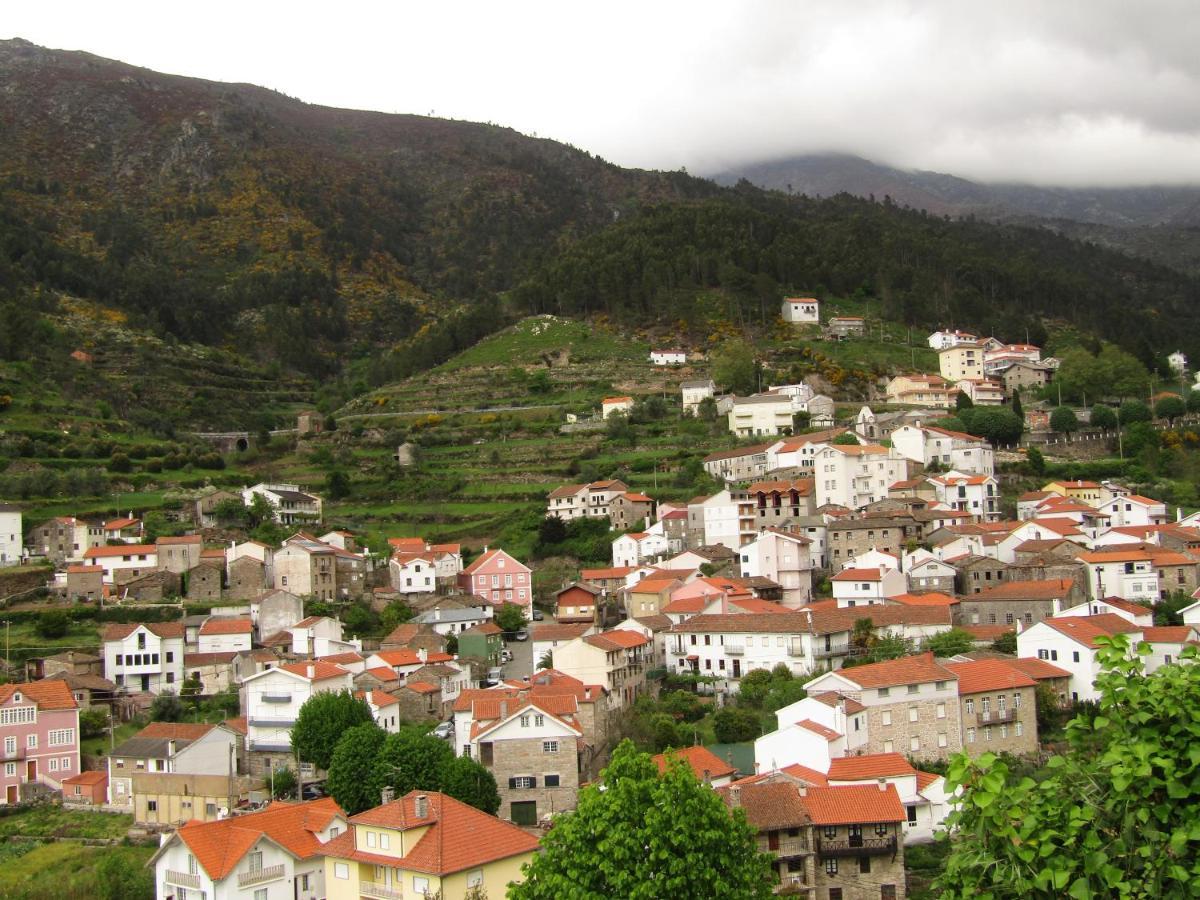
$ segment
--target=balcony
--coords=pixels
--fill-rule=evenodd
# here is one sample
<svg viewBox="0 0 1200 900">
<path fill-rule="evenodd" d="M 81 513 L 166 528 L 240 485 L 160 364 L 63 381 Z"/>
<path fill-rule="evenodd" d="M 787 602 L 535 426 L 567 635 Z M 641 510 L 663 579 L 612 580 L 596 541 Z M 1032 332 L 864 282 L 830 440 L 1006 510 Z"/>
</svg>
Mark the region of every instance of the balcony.
<svg viewBox="0 0 1200 900">
<path fill-rule="evenodd" d="M 269 740 L 252 740 L 248 742 L 248 749 L 252 751 L 275 752 L 281 752 L 290 753 L 292 749 L 289 741 Z"/>
<path fill-rule="evenodd" d="M 897 840 L 894 835 L 885 837 L 861 837 L 838 840 L 819 838 L 817 844 L 817 854 L 823 858 L 836 857 L 854 857 L 868 855 L 874 855 L 895 854 L 897 850 Z"/>
<path fill-rule="evenodd" d="M 283 878 L 285 874 L 285 867 L 283 863 L 259 869 L 254 869 L 238 874 L 238 882 L 239 888 L 255 885 Z"/>
<path fill-rule="evenodd" d="M 840 656 L 847 655 L 850 648 L 846 645 L 839 645 L 828 648 L 816 648 L 813 652 L 814 659 L 822 659 Z"/>
<path fill-rule="evenodd" d="M 175 871 L 171 870 L 167 870 L 165 876 L 166 883 L 187 888 L 200 889 L 200 878 L 199 874 L 193 874 Z"/>
<path fill-rule="evenodd" d="M 289 731 L 295 724 L 295 718 L 285 719 L 274 719 L 255 717 L 248 718 L 248 725 L 259 727 L 288 729 Z"/>
<path fill-rule="evenodd" d="M 787 655 L 790 657 L 797 657 L 802 658 L 804 655 L 804 651 L 803 644 L 790 644 L 787 648 Z"/>
<path fill-rule="evenodd" d="M 784 859 L 807 855 L 812 852 L 806 841 L 802 839 L 792 838 L 782 840 L 777 850 L 771 851 L 778 859 Z"/>
<path fill-rule="evenodd" d="M 359 891 L 360 896 L 368 898 L 376 898 L 376 900 L 403 900 L 403 895 L 400 887 L 390 887 L 382 884 L 370 882 L 360 882 Z"/>
<path fill-rule="evenodd" d="M 1016 721 L 1018 717 L 1017 711 L 1014 707 L 1006 710 L 986 712 L 981 712 L 977 714 L 977 722 L 980 724 L 992 724 L 1007 723 Z"/>
<path fill-rule="evenodd" d="M 725 644 L 724 649 L 725 653 L 730 656 L 740 656 L 744 655 L 744 646 L 740 644 Z"/>
<path fill-rule="evenodd" d="M 809 889 L 812 887 L 807 883 L 805 875 L 797 873 L 793 874 L 787 874 L 782 877 L 781 881 L 776 890 L 781 891 L 788 888 L 794 888 Z"/>
<path fill-rule="evenodd" d="M 25 747 L 18 746 L 11 750 L 5 749 L 0 756 L 0 760 L 7 761 L 11 761 L 20 760 L 25 758 Z"/>
</svg>

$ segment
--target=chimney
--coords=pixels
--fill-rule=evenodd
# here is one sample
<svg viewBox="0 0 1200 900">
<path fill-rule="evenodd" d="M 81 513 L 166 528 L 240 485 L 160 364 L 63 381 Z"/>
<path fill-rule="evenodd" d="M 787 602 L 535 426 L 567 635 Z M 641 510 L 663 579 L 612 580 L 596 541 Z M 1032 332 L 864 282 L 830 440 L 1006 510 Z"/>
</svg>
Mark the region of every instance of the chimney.
<svg viewBox="0 0 1200 900">
<path fill-rule="evenodd" d="M 591 686 L 585 686 L 585 690 L 584 697 L 585 700 L 591 700 Z"/>
<path fill-rule="evenodd" d="M 418 795 L 415 799 L 415 813 L 417 818 L 420 819 L 427 817 L 428 813 L 428 799 L 426 795 Z"/>
<path fill-rule="evenodd" d="M 315 678 L 316 671 L 315 664 L 309 663 L 307 667 L 307 678 L 311 679 Z"/>
<path fill-rule="evenodd" d="M 886 781 L 881 779 L 878 783 L 879 790 L 882 792 L 886 792 L 888 785 Z"/>
<path fill-rule="evenodd" d="M 807 785 L 799 785 L 798 789 L 800 797 L 807 797 Z"/>
<path fill-rule="evenodd" d="M 730 802 L 733 807 L 741 807 L 740 792 L 740 787 L 731 785 L 729 793 Z"/>
<path fill-rule="evenodd" d="M 417 649 L 417 655 L 420 662 L 423 663 L 427 662 L 428 656 L 428 652 L 426 648 L 422 647 Z"/>
<path fill-rule="evenodd" d="M 168 759 L 173 759 L 176 754 L 176 743 L 175 739 L 170 739 L 168 742 Z"/>
<path fill-rule="evenodd" d="M 508 704 L 506 699 L 502 699 L 500 702 L 500 716 L 503 720 L 503 718 L 507 717 L 508 708 Z"/>
<path fill-rule="evenodd" d="M 395 791 L 394 787 L 389 786 L 383 788 L 381 792 L 381 803 L 385 805 L 393 801 L 395 797 Z"/>
</svg>

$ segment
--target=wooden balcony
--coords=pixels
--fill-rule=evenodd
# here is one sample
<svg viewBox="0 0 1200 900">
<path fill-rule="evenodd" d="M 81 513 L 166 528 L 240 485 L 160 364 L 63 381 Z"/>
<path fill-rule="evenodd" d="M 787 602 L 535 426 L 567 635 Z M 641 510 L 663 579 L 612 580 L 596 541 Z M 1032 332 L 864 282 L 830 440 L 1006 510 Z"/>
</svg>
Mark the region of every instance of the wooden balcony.
<svg viewBox="0 0 1200 900">
<path fill-rule="evenodd" d="M 377 900 L 403 900 L 403 895 L 401 889 L 397 886 L 391 887 L 381 884 L 370 882 L 360 882 L 359 891 L 360 896 Z"/>
<path fill-rule="evenodd" d="M 259 869 L 254 869 L 238 874 L 238 882 L 239 888 L 258 884 L 283 878 L 285 874 L 285 867 L 283 863 Z"/>
<path fill-rule="evenodd" d="M 994 711 L 977 713 L 977 722 L 982 725 L 1016 722 L 1018 716 L 1016 708 L 1011 708 L 1000 711 Z"/>
<path fill-rule="evenodd" d="M 165 879 L 166 883 L 187 888 L 200 889 L 200 875 L 175 871 L 171 870 L 167 870 L 165 874 Z"/>
<path fill-rule="evenodd" d="M 884 837 L 863 837 L 838 840 L 819 838 L 817 844 L 817 853 L 821 858 L 838 857 L 852 857 L 890 854 L 895 854 L 897 849 L 897 838 L 893 835 Z"/>
</svg>

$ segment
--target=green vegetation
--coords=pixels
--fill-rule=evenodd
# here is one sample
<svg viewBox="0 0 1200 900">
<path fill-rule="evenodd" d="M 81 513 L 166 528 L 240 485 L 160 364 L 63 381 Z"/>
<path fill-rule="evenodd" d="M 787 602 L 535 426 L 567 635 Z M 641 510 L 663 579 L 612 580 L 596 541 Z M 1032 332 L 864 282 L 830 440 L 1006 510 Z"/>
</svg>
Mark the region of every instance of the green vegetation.
<svg viewBox="0 0 1200 900">
<path fill-rule="evenodd" d="M 524 869 L 525 881 L 509 889 L 513 900 L 555 900 L 562 897 L 619 897 L 637 900 L 665 897 L 731 897 L 767 900 L 772 894 L 770 857 L 757 851 L 755 834 L 739 808 L 730 813 L 716 792 L 699 782 L 683 761 L 672 760 L 662 777 L 649 758 L 626 740 L 618 746 L 602 775 L 603 789 L 594 784 L 580 791 L 577 809 L 556 818 L 555 825 L 542 840 L 542 850 Z"/>
<path fill-rule="evenodd" d="M 1200 860 L 1195 851 L 1200 825 L 1192 787 L 1200 768 L 1195 746 L 1199 731 L 1191 712 L 1200 700 L 1200 668 L 1185 663 L 1196 656 L 1194 648 L 1186 649 L 1183 664 L 1164 666 L 1144 676 L 1140 659 L 1129 659 L 1127 637 L 1099 638 L 1102 672 L 1096 680 L 1101 695 L 1097 711 L 1080 714 L 1067 727 L 1069 750 L 1065 755 L 1052 757 L 1029 777 L 989 752 L 974 760 L 959 754 L 947 774 L 947 791 L 963 787 L 963 805 L 949 817 L 948 826 L 955 830 L 945 871 L 935 884 L 943 898 L 1044 898 L 1058 897 L 1181 898 L 1194 896 L 1200 873 Z"/>
<path fill-rule="evenodd" d="M 133 824 L 133 817 L 129 815 L 63 809 L 55 806 L 37 806 L 0 818 L 0 837 L 19 835 L 27 837 L 57 837 L 103 839 L 123 839 Z"/>
<path fill-rule="evenodd" d="M 43 844 L 0 844 L 0 895 L 25 900 L 59 900 L 64 897 L 87 897 L 102 900 L 153 900 L 155 895 L 153 871 L 144 867 L 155 851 L 156 846 L 128 846 L 98 847 L 59 842 Z"/>
<path fill-rule="evenodd" d="M 313 764 L 316 768 L 327 770 L 339 740 L 346 733 L 357 726 L 374 722 L 370 709 L 365 700 L 357 697 L 350 691 L 325 692 L 312 695 L 301 707 L 291 733 L 292 747 L 299 760 Z"/>
</svg>

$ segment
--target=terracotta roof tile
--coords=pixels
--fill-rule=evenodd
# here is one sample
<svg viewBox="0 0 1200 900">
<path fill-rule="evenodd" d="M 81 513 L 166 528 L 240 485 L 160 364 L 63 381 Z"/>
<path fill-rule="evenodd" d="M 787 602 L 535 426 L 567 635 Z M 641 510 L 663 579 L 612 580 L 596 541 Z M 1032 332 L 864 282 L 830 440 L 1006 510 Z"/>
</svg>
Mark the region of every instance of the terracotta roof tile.
<svg viewBox="0 0 1200 900">
<path fill-rule="evenodd" d="M 800 797 L 797 785 L 788 781 L 755 783 L 722 787 L 717 791 L 729 807 L 742 807 L 749 825 L 761 832 L 802 827 L 810 823 L 810 819 Z"/>
<path fill-rule="evenodd" d="M 894 752 L 832 759 L 827 775 L 829 781 L 855 781 L 907 775 L 915 775 L 916 771 L 903 755 Z"/>
<path fill-rule="evenodd" d="M 16 683 L 0 686 L 0 704 L 7 704 L 15 693 L 21 693 L 24 698 L 34 701 L 39 709 L 76 709 L 78 705 L 66 682 L 59 679 L 48 679 L 40 681 Z"/>
<path fill-rule="evenodd" d="M 670 750 L 666 753 L 655 755 L 652 759 L 661 774 L 666 771 L 668 757 L 681 759 L 687 764 L 698 779 L 702 781 L 736 774 L 736 768 L 703 746 L 693 746 L 677 750 Z"/>
<path fill-rule="evenodd" d="M 808 788 L 801 800 L 814 825 L 841 825 L 904 821 L 907 817 L 894 785 L 848 785 Z"/>
<path fill-rule="evenodd" d="M 864 688 L 873 688 L 954 680 L 955 675 L 935 661 L 932 653 L 928 652 L 920 655 L 903 657 L 897 659 L 837 670 L 838 675 Z"/>
<path fill-rule="evenodd" d="M 200 627 L 199 636 L 242 634 L 251 634 L 253 629 L 252 621 L 248 618 L 210 618 Z"/>
<path fill-rule="evenodd" d="M 811 719 L 803 719 L 794 724 L 821 737 L 828 741 L 833 741 L 843 736 L 840 733 Z"/>
<path fill-rule="evenodd" d="M 343 677 L 349 674 L 346 670 L 334 664 L 317 660 L 315 661 L 291 663 L 278 667 L 285 671 L 312 680 L 320 681 Z M 313 674 L 308 674 L 311 667 Z"/>
<path fill-rule="evenodd" d="M 1033 657 L 1011 659 L 1004 660 L 1005 664 L 1018 670 L 1036 680 L 1070 678 L 1070 672 L 1043 660 Z"/>
<path fill-rule="evenodd" d="M 970 601 L 1012 600 L 1017 599 L 1039 600 L 1060 599 L 1066 596 L 1074 586 L 1074 580 L 1070 578 L 1057 579 L 1008 581 L 965 598 Z"/>
<path fill-rule="evenodd" d="M 1037 682 L 1033 678 L 1014 668 L 1004 660 L 996 659 L 982 659 L 969 662 L 957 663 L 946 663 L 945 667 L 958 675 L 958 691 L 960 696 L 988 691 L 999 691 L 1024 687 L 1036 687 Z"/>
</svg>

